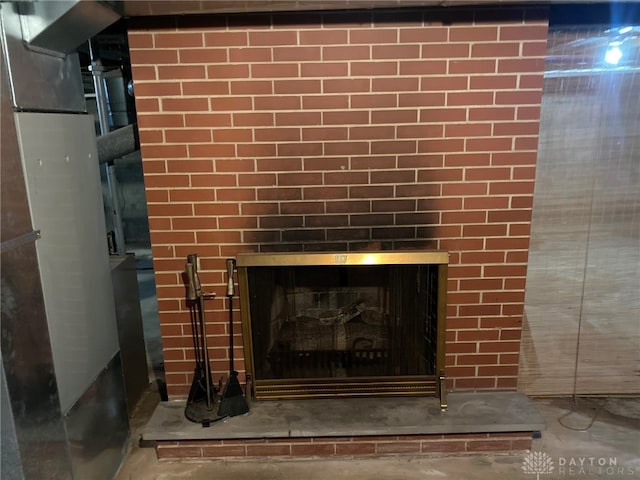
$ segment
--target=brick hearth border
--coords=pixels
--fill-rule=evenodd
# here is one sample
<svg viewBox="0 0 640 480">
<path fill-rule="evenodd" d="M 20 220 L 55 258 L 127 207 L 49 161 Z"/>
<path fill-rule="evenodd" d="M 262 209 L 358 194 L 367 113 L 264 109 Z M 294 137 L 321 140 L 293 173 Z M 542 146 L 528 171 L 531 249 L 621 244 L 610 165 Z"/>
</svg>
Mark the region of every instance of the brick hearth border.
<svg viewBox="0 0 640 480">
<path fill-rule="evenodd" d="M 155 444 L 158 458 L 162 460 L 196 458 L 261 457 L 358 457 L 394 455 L 450 454 L 473 454 L 487 452 L 515 453 L 530 450 L 532 445 L 532 432 L 507 432 L 503 433 L 486 433 L 435 435 L 368 436 L 332 437 L 253 439 L 159 441 Z"/>
</svg>

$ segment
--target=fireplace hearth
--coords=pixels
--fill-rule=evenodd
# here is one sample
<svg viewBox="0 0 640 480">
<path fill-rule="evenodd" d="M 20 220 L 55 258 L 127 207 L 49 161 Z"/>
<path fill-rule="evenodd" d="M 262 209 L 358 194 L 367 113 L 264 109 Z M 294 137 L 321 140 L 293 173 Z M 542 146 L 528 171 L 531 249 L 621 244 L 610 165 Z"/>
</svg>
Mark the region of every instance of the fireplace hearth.
<svg viewBox="0 0 640 480">
<path fill-rule="evenodd" d="M 444 384 L 444 367 L 447 267 L 449 254 L 440 251 L 411 252 L 240 254 L 237 259 L 239 277 L 245 352 L 252 393 L 257 400 L 275 399 L 371 396 L 440 395 L 442 408 L 446 407 Z"/>
</svg>

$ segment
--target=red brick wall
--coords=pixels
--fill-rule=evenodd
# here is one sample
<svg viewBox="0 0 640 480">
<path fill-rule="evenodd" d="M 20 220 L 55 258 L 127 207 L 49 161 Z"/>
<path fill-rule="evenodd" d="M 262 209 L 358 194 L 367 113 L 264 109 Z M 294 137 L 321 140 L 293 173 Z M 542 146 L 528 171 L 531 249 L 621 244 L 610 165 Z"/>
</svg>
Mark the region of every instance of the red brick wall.
<svg viewBox="0 0 640 480">
<path fill-rule="evenodd" d="M 515 389 L 517 375 L 547 24 L 544 11 L 502 8 L 468 10 L 370 11 L 341 13 L 167 18 L 145 20 L 131 25 L 129 34 L 169 396 L 184 397 L 191 381 L 193 357 L 189 318 L 181 275 L 187 254 L 195 252 L 202 258 L 202 283 L 217 293 L 217 299 L 208 303 L 209 344 L 217 379 L 228 370 L 224 285 L 225 259 L 243 251 L 352 250 L 375 247 L 387 249 L 428 248 L 450 250 L 447 371 L 452 389 Z M 242 370 L 242 337 L 235 335 L 236 354 Z"/>
</svg>

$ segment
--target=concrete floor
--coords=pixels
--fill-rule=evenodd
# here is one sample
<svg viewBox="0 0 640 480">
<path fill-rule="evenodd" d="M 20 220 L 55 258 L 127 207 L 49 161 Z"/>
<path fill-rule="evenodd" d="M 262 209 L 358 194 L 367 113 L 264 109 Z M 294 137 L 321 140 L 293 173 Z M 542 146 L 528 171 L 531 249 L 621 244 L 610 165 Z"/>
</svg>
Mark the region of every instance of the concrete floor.
<svg viewBox="0 0 640 480">
<path fill-rule="evenodd" d="M 150 389 L 138 406 L 131 422 L 132 434 L 130 451 L 116 479 L 121 480 L 209 479 L 216 478 L 228 480 L 327 479 L 337 480 L 348 479 L 384 480 L 399 479 L 490 479 L 505 480 L 536 478 L 535 473 L 526 473 L 523 469 L 524 455 L 492 455 L 384 457 L 373 459 L 349 458 L 334 460 L 311 458 L 291 460 L 185 460 L 157 461 L 154 448 L 140 448 L 140 433 L 155 409 L 160 397 L 155 389 Z M 551 473 L 541 473 L 543 480 L 564 479 L 640 479 L 640 398 L 605 398 L 579 399 L 575 405 L 572 399 L 556 398 L 552 399 L 536 399 L 535 403 L 545 420 L 546 428 L 542 433 L 542 438 L 534 440 L 534 451 L 548 455 L 554 467 Z M 605 462 L 606 466 L 598 467 L 599 462 Z M 580 461 L 584 466 L 583 470 L 579 468 Z"/>
</svg>

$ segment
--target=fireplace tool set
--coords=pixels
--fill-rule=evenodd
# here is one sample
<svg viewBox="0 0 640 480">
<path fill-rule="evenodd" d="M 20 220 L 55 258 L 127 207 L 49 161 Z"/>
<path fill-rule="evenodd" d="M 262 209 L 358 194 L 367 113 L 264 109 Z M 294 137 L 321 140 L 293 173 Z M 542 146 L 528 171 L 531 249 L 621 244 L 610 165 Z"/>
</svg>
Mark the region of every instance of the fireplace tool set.
<svg viewBox="0 0 640 480">
<path fill-rule="evenodd" d="M 216 297 L 214 293 L 203 293 L 198 273 L 198 258 L 196 254 L 188 254 L 184 275 L 187 288 L 187 298 L 189 303 L 196 365 L 195 364 L 194 376 L 185 408 L 185 417 L 189 420 L 207 427 L 212 423 L 226 418 L 243 414 L 248 412 L 249 408 L 238 380 L 238 374 L 234 369 L 233 336 L 233 319 L 232 300 L 234 293 L 233 273 L 235 264 L 233 259 L 227 259 L 227 293 L 229 312 L 229 322 L 230 342 L 229 346 L 230 372 L 220 398 L 220 387 L 213 384 L 206 338 L 205 301 Z"/>
</svg>

